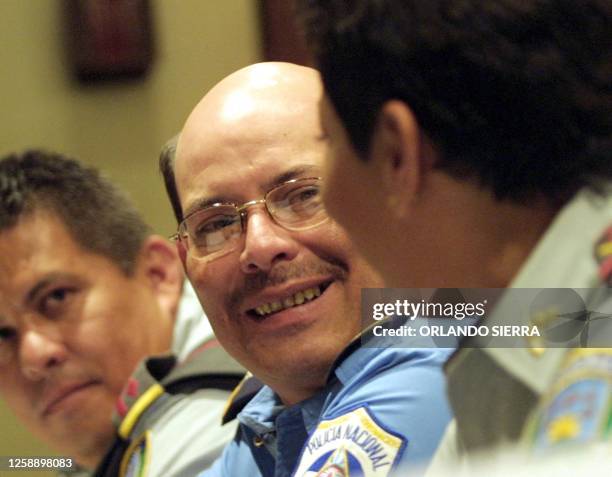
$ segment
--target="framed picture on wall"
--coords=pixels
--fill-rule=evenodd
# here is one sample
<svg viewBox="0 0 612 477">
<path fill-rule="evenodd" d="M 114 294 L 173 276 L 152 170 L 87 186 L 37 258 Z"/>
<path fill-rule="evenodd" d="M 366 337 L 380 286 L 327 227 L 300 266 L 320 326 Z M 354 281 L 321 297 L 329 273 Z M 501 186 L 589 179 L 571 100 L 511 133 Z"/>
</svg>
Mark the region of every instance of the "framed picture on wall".
<svg viewBox="0 0 612 477">
<path fill-rule="evenodd" d="M 260 0 L 265 59 L 269 61 L 286 61 L 304 65 L 312 66 L 313 61 L 308 52 L 303 38 L 298 29 L 294 13 L 293 2 L 286 0 Z"/>
<path fill-rule="evenodd" d="M 143 77 L 149 69 L 153 59 L 154 49 L 150 0 L 64 0 L 66 21 L 69 59 L 74 74 L 79 81 L 86 82 Z"/>
</svg>

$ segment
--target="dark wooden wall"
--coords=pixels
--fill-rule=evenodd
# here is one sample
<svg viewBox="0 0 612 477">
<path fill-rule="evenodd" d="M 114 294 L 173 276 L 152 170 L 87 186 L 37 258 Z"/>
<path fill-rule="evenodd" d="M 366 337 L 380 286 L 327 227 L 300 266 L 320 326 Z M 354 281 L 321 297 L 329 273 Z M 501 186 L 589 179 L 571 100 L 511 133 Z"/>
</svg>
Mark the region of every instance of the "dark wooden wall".
<svg viewBox="0 0 612 477">
<path fill-rule="evenodd" d="M 312 66 L 312 61 L 304 44 L 304 41 L 298 29 L 293 12 L 293 2 L 290 0 L 260 0 L 260 8 L 264 39 L 264 56 L 267 61 L 285 61 Z"/>
</svg>

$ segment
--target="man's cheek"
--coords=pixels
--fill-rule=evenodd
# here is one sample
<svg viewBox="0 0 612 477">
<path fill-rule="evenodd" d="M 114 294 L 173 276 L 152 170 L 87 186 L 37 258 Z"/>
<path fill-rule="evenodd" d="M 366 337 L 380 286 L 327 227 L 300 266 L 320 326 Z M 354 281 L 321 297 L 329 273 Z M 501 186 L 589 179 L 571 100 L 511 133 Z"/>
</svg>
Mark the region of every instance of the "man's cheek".
<svg viewBox="0 0 612 477">
<path fill-rule="evenodd" d="M 226 308 L 221 304 L 223 303 L 219 296 L 210 288 L 198 291 L 200 298 L 200 302 L 205 313 L 216 334 L 217 329 L 224 329 L 227 325 L 227 313 Z"/>
</svg>

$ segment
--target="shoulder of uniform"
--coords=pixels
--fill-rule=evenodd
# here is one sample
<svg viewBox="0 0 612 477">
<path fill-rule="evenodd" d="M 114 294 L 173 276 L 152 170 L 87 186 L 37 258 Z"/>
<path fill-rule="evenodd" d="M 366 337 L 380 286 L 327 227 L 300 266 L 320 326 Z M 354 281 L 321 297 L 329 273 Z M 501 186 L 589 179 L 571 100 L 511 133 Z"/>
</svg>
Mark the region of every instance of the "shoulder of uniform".
<svg viewBox="0 0 612 477">
<path fill-rule="evenodd" d="M 231 391 L 239 384 L 247 371 L 221 347 L 217 339 L 208 341 L 198 348 L 184 361 L 176 364 L 173 368 L 160 382 L 169 394 L 188 393 L 200 389 L 210 388 Z"/>
<path fill-rule="evenodd" d="M 407 318 L 402 316 L 395 316 L 393 317 L 389 317 L 383 320 L 373 322 L 354 337 L 342 351 L 332 364 L 327 376 L 327 383 L 330 383 L 335 377 L 336 370 L 352 355 L 361 347 L 370 347 L 377 348 L 380 346 L 372 343 L 372 341 L 377 337 L 373 333 L 374 326 L 381 326 L 384 328 L 396 328 L 401 326 L 406 322 Z"/>
</svg>

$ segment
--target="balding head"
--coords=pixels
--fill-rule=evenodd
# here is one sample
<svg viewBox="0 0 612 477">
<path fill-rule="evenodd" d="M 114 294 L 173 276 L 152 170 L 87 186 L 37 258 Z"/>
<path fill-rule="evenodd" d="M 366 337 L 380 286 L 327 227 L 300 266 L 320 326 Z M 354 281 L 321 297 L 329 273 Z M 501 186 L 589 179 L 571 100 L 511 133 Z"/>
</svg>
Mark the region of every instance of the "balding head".
<svg viewBox="0 0 612 477">
<path fill-rule="evenodd" d="M 268 384 L 288 403 L 303 399 L 323 384 L 331 363 L 342 349 L 360 329 L 359 305 L 361 288 L 381 286 L 371 269 L 353 251 L 351 243 L 341 229 L 329 220 L 321 204 L 321 170 L 327 150 L 327 142 L 321 131 L 317 106 L 321 91 L 318 74 L 313 69 L 282 63 L 264 63 L 245 68 L 224 79 L 201 100 L 189 117 L 179 138 L 175 161 L 176 186 L 183 216 L 188 218 L 181 228 L 178 248 L 187 273 L 222 345 L 258 377 Z"/>
<path fill-rule="evenodd" d="M 252 144 L 275 143 L 279 137 L 283 137 L 297 149 L 312 148 L 314 138 L 320 135 L 317 108 L 317 102 L 321 94 L 321 86 L 318 74 L 314 69 L 286 63 L 261 63 L 244 68 L 228 76 L 206 94 L 189 116 L 181 133 L 176 152 L 177 158 L 175 171 L 177 180 L 196 171 L 202 172 L 198 166 L 200 158 L 206 160 L 222 152 L 227 161 L 247 151 Z M 185 197 L 181 202 L 185 206 Z"/>
<path fill-rule="evenodd" d="M 279 133 L 285 135 L 293 134 L 299 140 L 295 133 L 298 128 L 315 130 L 319 134 L 318 118 L 316 107 L 322 89 L 318 73 L 315 69 L 288 63 L 268 62 L 248 66 L 226 77 L 208 92 L 190 114 L 180 135 L 180 140 L 173 138 L 172 157 L 168 157 L 168 150 L 165 146 L 160 159 L 160 166 L 177 220 L 182 220 L 183 212 L 179 197 L 168 188 L 168 182 L 175 184 L 175 156 L 187 158 L 206 155 L 218 145 L 244 143 L 250 140 L 259 141 Z M 188 169 L 193 165 L 188 161 L 179 161 L 179 168 Z"/>
</svg>

